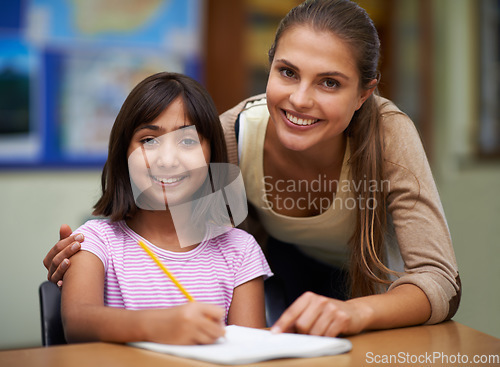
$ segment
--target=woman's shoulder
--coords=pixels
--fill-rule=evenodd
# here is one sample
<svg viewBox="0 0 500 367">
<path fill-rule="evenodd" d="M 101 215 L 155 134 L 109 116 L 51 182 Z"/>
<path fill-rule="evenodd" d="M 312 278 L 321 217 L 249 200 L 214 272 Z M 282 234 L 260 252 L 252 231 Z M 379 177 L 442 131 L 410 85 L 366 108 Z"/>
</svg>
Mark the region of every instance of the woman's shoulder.
<svg viewBox="0 0 500 367">
<path fill-rule="evenodd" d="M 406 129 L 410 128 L 415 129 L 415 126 L 413 122 L 409 117 L 409 116 L 399 109 L 394 102 L 386 98 L 380 96 L 376 96 L 376 102 L 379 108 L 381 119 L 381 125 L 385 132 L 391 132 L 394 130 L 402 129 Z"/>
<path fill-rule="evenodd" d="M 232 108 L 226 111 L 220 115 L 220 118 L 223 126 L 234 125 L 237 119 L 239 114 L 251 105 L 258 101 L 263 101 L 264 105 L 266 102 L 266 97 L 265 92 L 251 97 L 246 99 L 242 101 Z"/>
<path fill-rule="evenodd" d="M 381 117 L 381 125 L 383 140 L 383 148 L 385 178 L 392 181 L 391 188 L 395 188 L 395 182 L 405 183 L 417 192 L 420 192 L 422 185 L 426 182 L 432 186 L 433 179 L 426 153 L 419 133 L 413 121 L 392 102 L 379 96 L 378 101 L 380 107 Z"/>
<path fill-rule="evenodd" d="M 414 123 L 409 116 L 400 110 L 391 100 L 376 95 L 376 100 L 379 107 L 381 117 L 380 126 L 381 126 L 386 158 L 403 154 L 406 152 L 413 154 L 418 152 L 420 154 L 424 153 L 420 136 L 418 131 Z"/>
<path fill-rule="evenodd" d="M 238 117 L 243 110 L 250 104 L 256 101 L 264 101 L 263 103 L 265 104 L 265 94 L 260 94 L 255 96 L 248 98 L 244 100 L 232 108 L 220 115 L 220 120 L 223 128 L 228 154 L 229 162 L 234 164 L 238 164 L 238 154 L 237 149 L 238 144 L 237 139 L 238 129 L 237 125 Z"/>
</svg>

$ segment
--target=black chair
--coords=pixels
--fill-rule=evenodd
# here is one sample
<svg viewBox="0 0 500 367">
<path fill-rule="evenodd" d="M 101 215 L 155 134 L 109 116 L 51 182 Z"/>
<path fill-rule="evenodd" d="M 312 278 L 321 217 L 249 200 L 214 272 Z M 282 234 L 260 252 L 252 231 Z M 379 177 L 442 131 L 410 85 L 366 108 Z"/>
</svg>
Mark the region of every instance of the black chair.
<svg viewBox="0 0 500 367">
<path fill-rule="evenodd" d="M 265 300 L 266 322 L 267 326 L 270 327 L 275 323 L 287 307 L 285 289 L 283 281 L 277 276 L 273 276 L 265 280 L 264 284 L 265 290 Z"/>
<path fill-rule="evenodd" d="M 60 301 L 61 303 L 61 294 L 59 288 L 53 283 L 49 281 L 44 281 L 39 287 L 39 294 L 41 318 L 42 346 L 50 346 L 54 345 L 67 344 L 65 339 L 61 316 Z"/>
</svg>

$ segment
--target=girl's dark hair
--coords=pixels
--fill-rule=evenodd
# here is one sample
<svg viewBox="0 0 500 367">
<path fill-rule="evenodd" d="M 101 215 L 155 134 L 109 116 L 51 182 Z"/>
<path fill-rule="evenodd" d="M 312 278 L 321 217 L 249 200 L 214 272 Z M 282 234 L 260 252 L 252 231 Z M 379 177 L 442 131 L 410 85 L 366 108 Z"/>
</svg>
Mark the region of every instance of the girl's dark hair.
<svg viewBox="0 0 500 367">
<path fill-rule="evenodd" d="M 218 113 L 211 97 L 203 86 L 188 76 L 176 73 L 162 72 L 150 76 L 141 82 L 130 92 L 118 114 L 110 134 L 108 157 L 103 169 L 101 180 L 102 195 L 95 205 L 93 215 L 109 217 L 114 221 L 130 218 L 137 210 L 130 182 L 127 152 L 135 131 L 141 125 L 153 122 L 171 103 L 179 97 L 182 98 L 186 111 L 186 117 L 196 128 L 202 139 L 207 139 L 210 145 L 210 163 L 228 163 L 226 146 L 223 132 Z"/>
<path fill-rule="evenodd" d="M 382 284 L 388 284 L 387 274 L 395 274 L 383 264 L 385 236 L 387 227 L 386 208 L 386 194 L 383 190 L 383 145 L 380 108 L 373 93 L 354 115 L 345 133 L 350 139 L 351 156 L 349 161 L 353 182 L 358 182 L 356 196 L 365 204 L 357 209 L 357 221 L 354 233 L 350 241 L 351 260 L 349 269 L 352 295 L 358 296 L 376 293 Z M 379 81 L 378 63 L 380 52 L 380 42 L 375 26 L 365 10 L 352 1 L 346 0 L 308 0 L 291 10 L 280 23 L 273 43 L 269 51 L 269 62 L 273 62 L 275 53 L 282 35 L 289 29 L 299 26 L 307 26 L 322 32 L 330 32 L 348 44 L 353 52 L 357 65 L 361 89 L 369 89 L 373 87 L 373 79 Z M 369 185 L 358 184 L 365 180 L 370 183 L 379 183 L 377 192 L 370 192 Z M 369 207 L 366 203 L 376 203 Z"/>
</svg>

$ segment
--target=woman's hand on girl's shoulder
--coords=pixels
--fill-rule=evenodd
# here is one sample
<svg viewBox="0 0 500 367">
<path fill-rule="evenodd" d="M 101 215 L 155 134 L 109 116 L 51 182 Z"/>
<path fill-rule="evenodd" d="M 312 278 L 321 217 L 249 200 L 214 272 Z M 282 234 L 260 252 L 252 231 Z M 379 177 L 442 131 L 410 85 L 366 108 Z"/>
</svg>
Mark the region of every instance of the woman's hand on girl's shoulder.
<svg viewBox="0 0 500 367">
<path fill-rule="evenodd" d="M 220 337 L 225 335 L 224 317 L 225 313 L 224 309 L 215 305 L 196 302 L 189 302 L 183 305 L 174 307 L 167 309 L 158 309 L 149 311 L 148 316 L 143 324 L 145 339 L 149 341 L 168 344 L 180 344 L 184 345 L 201 344 L 209 344 L 213 343 Z"/>
<path fill-rule="evenodd" d="M 84 236 L 80 234 L 76 234 L 72 235 L 72 230 L 68 225 L 64 224 L 60 228 L 60 239 L 51 249 L 44 258 L 43 263 L 48 271 L 48 280 L 61 286 L 63 277 L 70 264 L 69 258 L 75 254 L 80 250 L 80 243 L 84 241 Z"/>
<path fill-rule="evenodd" d="M 356 334 L 364 330 L 368 324 L 368 320 L 371 316 L 371 311 L 358 305 L 326 297 L 310 292 L 306 292 L 299 297 L 281 316 L 271 329 L 272 332 L 294 332 L 305 334 L 335 337 L 341 334 Z"/>
</svg>

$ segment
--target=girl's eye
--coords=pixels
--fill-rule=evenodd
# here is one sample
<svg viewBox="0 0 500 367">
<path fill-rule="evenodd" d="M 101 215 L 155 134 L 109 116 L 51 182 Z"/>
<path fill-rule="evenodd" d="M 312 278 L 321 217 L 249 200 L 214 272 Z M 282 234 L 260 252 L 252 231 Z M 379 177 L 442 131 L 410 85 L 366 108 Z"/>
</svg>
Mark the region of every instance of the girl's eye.
<svg viewBox="0 0 500 367">
<path fill-rule="evenodd" d="M 291 78 L 295 77 L 295 73 L 290 69 L 288 68 L 284 68 L 284 67 L 279 69 L 281 75 L 287 78 Z"/>
<path fill-rule="evenodd" d="M 180 143 L 181 143 L 181 145 L 188 147 L 198 144 L 198 141 L 190 138 L 183 138 Z"/>
<path fill-rule="evenodd" d="M 340 85 L 336 80 L 332 79 L 327 79 L 322 82 L 322 83 L 324 86 L 330 89 L 336 88 L 340 86 Z"/>
<path fill-rule="evenodd" d="M 147 138 L 145 138 L 140 141 L 144 146 L 148 147 L 152 147 L 159 143 L 157 139 L 149 137 Z"/>
</svg>

